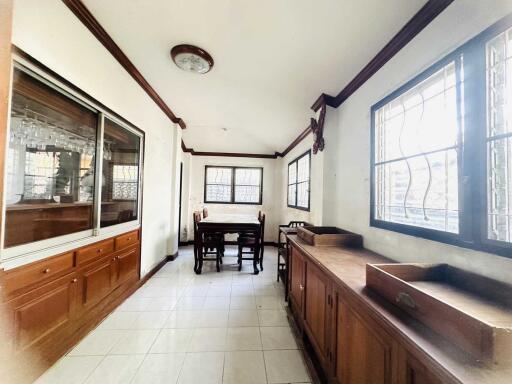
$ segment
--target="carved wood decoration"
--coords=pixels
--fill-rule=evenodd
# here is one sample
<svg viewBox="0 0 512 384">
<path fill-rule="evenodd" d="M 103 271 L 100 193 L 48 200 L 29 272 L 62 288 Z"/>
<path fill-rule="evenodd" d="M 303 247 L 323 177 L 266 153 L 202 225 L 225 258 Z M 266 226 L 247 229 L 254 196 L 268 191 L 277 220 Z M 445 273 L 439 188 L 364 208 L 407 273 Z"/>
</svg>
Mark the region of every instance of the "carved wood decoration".
<svg viewBox="0 0 512 384">
<path fill-rule="evenodd" d="M 326 111 L 326 104 L 325 100 L 322 96 L 320 99 L 321 101 L 319 104 L 315 103 L 316 104 L 312 107 L 318 115 L 317 119 L 311 117 L 311 129 L 313 133 L 314 137 L 313 150 L 313 154 L 315 154 L 319 151 L 323 151 L 325 145 L 325 141 L 323 137 L 323 133 Z"/>
</svg>

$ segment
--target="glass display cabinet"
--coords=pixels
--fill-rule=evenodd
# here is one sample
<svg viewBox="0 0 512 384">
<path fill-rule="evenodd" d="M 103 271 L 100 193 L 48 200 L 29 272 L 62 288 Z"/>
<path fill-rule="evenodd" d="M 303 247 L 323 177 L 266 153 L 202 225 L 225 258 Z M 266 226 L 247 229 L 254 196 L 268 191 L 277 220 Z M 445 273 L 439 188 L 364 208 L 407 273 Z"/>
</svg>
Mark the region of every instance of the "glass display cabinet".
<svg viewBox="0 0 512 384">
<path fill-rule="evenodd" d="M 6 157 L 5 192 L 5 222 L 3 240 L 3 249 L 24 245 L 24 250 L 31 250 L 25 245 L 36 242 L 56 238 L 49 246 L 70 240 L 60 236 L 83 233 L 84 237 L 91 236 L 102 228 L 129 222 L 137 222 L 140 215 L 139 210 L 141 152 L 143 136 L 141 132 L 118 121 L 99 108 L 49 80 L 20 65 L 15 65 L 12 84 L 10 130 Z M 103 158 L 97 163 L 96 158 Z"/>
</svg>

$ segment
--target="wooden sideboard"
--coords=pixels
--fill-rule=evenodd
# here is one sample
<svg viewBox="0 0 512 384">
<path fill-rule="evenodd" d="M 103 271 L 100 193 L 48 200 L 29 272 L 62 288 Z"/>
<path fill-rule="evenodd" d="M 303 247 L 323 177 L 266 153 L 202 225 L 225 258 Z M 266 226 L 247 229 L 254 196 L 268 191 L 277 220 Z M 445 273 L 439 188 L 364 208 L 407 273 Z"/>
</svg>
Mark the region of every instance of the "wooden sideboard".
<svg viewBox="0 0 512 384">
<path fill-rule="evenodd" d="M 365 263 L 390 263 L 388 259 L 364 249 L 333 247 L 316 247 L 306 244 L 298 236 L 288 236 L 289 259 L 289 305 L 300 333 L 323 382 L 334 384 L 438 384 L 471 383 L 502 384 L 509 383 L 512 376 L 512 368 L 494 368 L 485 366 L 454 346 L 426 327 L 365 287 Z"/>
<path fill-rule="evenodd" d="M 33 380 L 73 346 L 121 302 L 139 286 L 140 276 L 140 231 L 136 230 L 82 247 L 68 252 L 0 273 L 0 284 L 2 295 L 0 309 L 2 315 L 0 361 L 0 375 L 2 383 L 12 383 L 21 384 Z"/>
</svg>

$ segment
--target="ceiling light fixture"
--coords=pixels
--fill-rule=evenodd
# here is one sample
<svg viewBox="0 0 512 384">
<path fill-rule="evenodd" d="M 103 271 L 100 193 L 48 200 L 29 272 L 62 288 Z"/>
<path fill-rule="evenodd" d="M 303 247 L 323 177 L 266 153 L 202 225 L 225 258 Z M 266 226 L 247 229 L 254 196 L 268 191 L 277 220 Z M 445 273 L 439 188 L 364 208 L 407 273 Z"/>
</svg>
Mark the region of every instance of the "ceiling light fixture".
<svg viewBox="0 0 512 384">
<path fill-rule="evenodd" d="M 202 74 L 209 72 L 214 64 L 213 59 L 209 53 L 199 47 L 187 44 L 181 44 L 173 47 L 170 52 L 172 60 L 180 69 L 191 72 Z"/>
</svg>

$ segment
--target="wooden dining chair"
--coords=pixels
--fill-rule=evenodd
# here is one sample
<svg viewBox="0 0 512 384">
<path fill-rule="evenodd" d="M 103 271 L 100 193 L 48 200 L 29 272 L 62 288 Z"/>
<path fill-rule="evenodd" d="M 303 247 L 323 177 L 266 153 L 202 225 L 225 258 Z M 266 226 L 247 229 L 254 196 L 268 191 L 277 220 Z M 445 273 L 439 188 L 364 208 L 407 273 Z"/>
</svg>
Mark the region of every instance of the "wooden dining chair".
<svg viewBox="0 0 512 384">
<path fill-rule="evenodd" d="M 224 257 L 225 249 L 225 237 L 223 233 L 219 233 L 215 235 L 218 236 L 220 236 L 222 239 L 221 245 L 220 247 L 221 257 Z M 202 211 L 203 217 L 203 218 L 207 218 L 209 214 L 208 212 L 208 208 L 206 207 L 204 207 Z M 221 260 L 221 265 L 222 263 L 222 258 Z M 212 251 L 214 250 L 212 249 L 211 249 Z"/>
<path fill-rule="evenodd" d="M 200 233 L 199 231 L 198 224 L 201 220 L 201 211 L 196 211 L 193 216 L 194 222 L 194 252 L 195 260 L 194 271 L 201 270 L 204 261 L 216 261 L 216 268 L 217 272 L 220 272 L 220 264 L 222 264 L 222 251 L 224 247 L 223 235 L 222 237 L 220 233 L 212 233 L 208 232 Z M 214 257 L 207 257 L 210 255 L 214 255 Z"/>
<path fill-rule="evenodd" d="M 286 241 L 283 242 L 283 228 L 295 228 L 313 225 L 304 221 L 291 221 L 287 224 L 279 225 L 278 240 L 277 280 L 279 282 L 280 278 L 282 279 L 285 287 L 285 299 L 287 302 L 288 298 L 288 249 Z"/>
<path fill-rule="evenodd" d="M 255 258 L 259 263 L 260 269 L 263 270 L 263 260 L 264 236 L 265 218 L 265 214 L 260 211 L 258 215 L 258 219 L 260 223 L 260 226 L 257 234 L 251 233 L 244 233 L 240 234 L 237 241 L 238 247 L 238 270 L 240 271 L 242 268 L 242 264 L 243 260 L 251 260 L 254 262 Z M 252 255 L 252 257 L 244 257 L 244 255 Z M 243 250 L 247 248 L 249 249 L 247 252 Z"/>
</svg>

